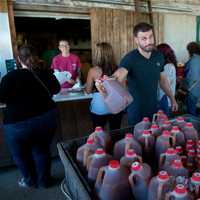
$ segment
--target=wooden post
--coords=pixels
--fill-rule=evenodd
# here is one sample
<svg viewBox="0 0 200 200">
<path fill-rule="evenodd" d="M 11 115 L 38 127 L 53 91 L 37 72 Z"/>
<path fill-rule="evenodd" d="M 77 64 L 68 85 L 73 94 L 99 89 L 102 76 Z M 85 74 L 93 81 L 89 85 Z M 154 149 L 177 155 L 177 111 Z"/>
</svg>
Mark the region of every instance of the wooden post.
<svg viewBox="0 0 200 200">
<path fill-rule="evenodd" d="M 16 32 L 14 18 L 13 2 L 12 0 L 7 0 L 7 4 L 8 12 L 9 23 L 11 38 L 13 53 L 16 60 L 17 60 L 17 47 L 16 36 Z"/>
</svg>

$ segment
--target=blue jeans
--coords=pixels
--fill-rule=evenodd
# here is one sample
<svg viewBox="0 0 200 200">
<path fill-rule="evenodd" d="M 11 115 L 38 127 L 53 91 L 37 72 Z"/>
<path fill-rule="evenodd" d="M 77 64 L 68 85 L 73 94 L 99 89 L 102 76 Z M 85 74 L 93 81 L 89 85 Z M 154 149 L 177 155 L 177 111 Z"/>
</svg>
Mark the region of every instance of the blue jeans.
<svg viewBox="0 0 200 200">
<path fill-rule="evenodd" d="M 37 184 L 39 186 L 44 187 L 48 186 L 48 183 L 50 176 L 51 159 L 50 154 L 50 145 L 52 141 L 57 125 L 57 121 L 56 117 L 58 112 L 54 109 L 40 116 L 35 117 L 22 121 L 12 124 L 8 124 L 4 125 L 4 129 L 5 137 L 12 155 L 14 161 L 21 172 L 24 178 L 27 185 L 33 185 Z"/>
<path fill-rule="evenodd" d="M 187 111 L 188 114 L 193 114 L 191 115 L 197 116 L 197 110 L 196 106 L 198 98 L 194 96 L 190 93 L 188 93 L 186 97 L 186 101 Z"/>
</svg>

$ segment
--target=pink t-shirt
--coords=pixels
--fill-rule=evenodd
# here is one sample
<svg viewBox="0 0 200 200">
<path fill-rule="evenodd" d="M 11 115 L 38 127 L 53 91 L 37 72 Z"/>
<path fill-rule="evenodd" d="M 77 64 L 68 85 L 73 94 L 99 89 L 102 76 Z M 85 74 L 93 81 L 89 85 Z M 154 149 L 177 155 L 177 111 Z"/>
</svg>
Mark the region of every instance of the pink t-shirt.
<svg viewBox="0 0 200 200">
<path fill-rule="evenodd" d="M 71 73 L 72 75 L 72 79 L 75 81 L 78 75 L 78 70 L 81 66 L 79 57 L 74 54 L 69 53 L 71 54 L 67 57 L 64 57 L 60 54 L 56 56 L 53 58 L 51 68 L 55 70 L 56 68 L 59 71 L 67 71 Z M 73 86 L 67 82 L 66 82 L 61 85 L 62 88 L 69 88 Z"/>
</svg>

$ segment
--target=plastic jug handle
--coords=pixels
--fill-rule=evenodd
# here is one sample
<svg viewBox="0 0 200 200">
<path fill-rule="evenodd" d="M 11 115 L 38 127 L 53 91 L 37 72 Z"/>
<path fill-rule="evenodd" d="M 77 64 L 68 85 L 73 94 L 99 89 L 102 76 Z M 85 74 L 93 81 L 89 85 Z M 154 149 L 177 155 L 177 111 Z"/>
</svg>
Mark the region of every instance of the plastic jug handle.
<svg viewBox="0 0 200 200">
<path fill-rule="evenodd" d="M 139 156 L 137 156 L 140 163 L 143 163 L 143 161 L 142 157 L 138 155 Z"/>
<path fill-rule="evenodd" d="M 163 164 L 164 164 L 166 157 L 165 153 L 162 153 L 160 156 L 159 163 L 159 167 L 160 169 Z"/>
<path fill-rule="evenodd" d="M 124 156 L 125 154 L 127 151 L 127 150 L 131 148 L 131 143 L 129 142 L 128 141 L 125 145 L 125 149 Z"/>
<path fill-rule="evenodd" d="M 155 123 L 156 120 L 158 115 L 157 113 L 153 114 L 152 123 L 152 124 Z"/>
<path fill-rule="evenodd" d="M 96 180 L 96 183 L 94 184 L 96 184 L 100 186 L 101 186 L 101 185 L 103 181 L 103 175 L 105 171 L 105 167 L 101 167 L 98 172 Z"/>
<path fill-rule="evenodd" d="M 89 156 L 91 153 L 89 149 L 87 147 L 84 152 L 83 159 L 83 165 L 86 166 L 87 166 L 87 160 Z"/>
<path fill-rule="evenodd" d="M 170 200 L 170 197 L 174 196 L 170 193 L 172 192 L 169 192 L 165 194 L 165 196 L 164 200 Z"/>
<path fill-rule="evenodd" d="M 172 148 L 173 147 L 176 145 L 176 137 L 172 136 L 170 136 L 170 139 L 169 137 L 170 140 L 169 142 Z M 172 145 L 171 143 L 172 141 Z M 170 143 L 170 141 L 171 141 L 171 142 Z"/>
<path fill-rule="evenodd" d="M 196 186 L 195 187 L 195 197 L 198 198 L 200 194 L 200 186 L 198 185 Z"/>
<path fill-rule="evenodd" d="M 162 196 L 163 186 L 163 184 L 161 182 L 158 186 L 158 190 L 157 195 L 158 193 L 157 198 L 159 200 L 160 200 Z"/>
<path fill-rule="evenodd" d="M 129 180 L 129 184 L 130 182 L 131 187 L 134 187 L 133 174 L 130 174 L 128 178 Z"/>
<path fill-rule="evenodd" d="M 88 171 L 89 169 L 89 168 L 93 155 L 91 155 L 87 158 L 86 163 L 86 167 Z"/>
<path fill-rule="evenodd" d="M 148 149 L 149 143 L 149 138 L 147 137 L 144 138 L 145 142 L 145 147 L 144 147 L 146 151 Z"/>
</svg>

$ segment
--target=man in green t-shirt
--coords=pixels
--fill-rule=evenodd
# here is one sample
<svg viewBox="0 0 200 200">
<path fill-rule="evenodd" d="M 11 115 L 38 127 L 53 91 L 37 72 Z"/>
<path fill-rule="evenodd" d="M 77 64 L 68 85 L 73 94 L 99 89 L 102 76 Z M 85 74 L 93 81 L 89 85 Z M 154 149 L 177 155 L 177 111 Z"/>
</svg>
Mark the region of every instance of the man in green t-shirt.
<svg viewBox="0 0 200 200">
<path fill-rule="evenodd" d="M 133 32 L 135 41 L 137 45 L 137 49 L 133 50 L 127 54 L 122 59 L 120 63 L 120 68 L 113 74 L 119 81 L 123 81 L 127 76 L 128 84 L 128 90 L 132 95 L 134 99 L 133 103 L 129 106 L 127 110 L 128 116 L 128 125 L 134 125 L 140 121 L 141 121 L 143 117 L 147 117 L 152 118 L 152 116 L 157 110 L 158 104 L 157 99 L 157 91 L 159 82 L 161 87 L 168 97 L 170 98 L 173 111 L 177 110 L 178 106 L 174 97 L 170 89 L 168 81 L 165 77 L 163 72 L 164 62 L 164 58 L 162 54 L 155 49 L 155 44 L 153 31 L 153 27 L 149 24 L 141 22 L 135 26 Z"/>
</svg>

